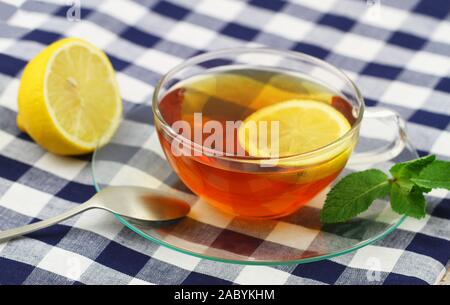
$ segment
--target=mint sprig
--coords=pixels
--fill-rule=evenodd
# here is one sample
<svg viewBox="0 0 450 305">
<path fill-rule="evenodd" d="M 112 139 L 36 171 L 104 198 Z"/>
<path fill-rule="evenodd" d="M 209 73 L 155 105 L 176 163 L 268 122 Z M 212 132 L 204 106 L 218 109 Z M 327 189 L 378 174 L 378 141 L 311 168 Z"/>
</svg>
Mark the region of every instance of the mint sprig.
<svg viewBox="0 0 450 305">
<path fill-rule="evenodd" d="M 337 183 L 328 194 L 324 207 L 321 212 L 321 222 L 328 223 L 343 222 L 356 216 L 362 212 L 368 209 L 371 204 L 375 199 L 384 197 L 388 195 L 390 189 L 388 176 L 380 170 L 375 169 L 371 169 L 365 171 L 349 174 Z"/>
<path fill-rule="evenodd" d="M 422 170 L 418 176 L 411 179 L 413 183 L 421 187 L 428 188 L 439 188 L 450 189 L 450 162 L 443 161 L 439 160 L 436 160 L 428 166 Z"/>
<path fill-rule="evenodd" d="M 450 189 L 450 162 L 438 160 L 437 161 L 435 155 L 431 155 L 406 162 L 398 163 L 390 168 L 391 178 L 380 170 L 372 169 L 349 174 L 342 179 L 332 188 L 328 194 L 323 208 L 320 217 L 322 223 L 337 223 L 347 221 L 368 209 L 375 199 L 390 197 L 391 208 L 397 213 L 413 217 L 419 219 L 425 217 L 426 213 L 426 200 L 423 194 L 430 191 L 434 188 L 441 188 Z"/>
</svg>

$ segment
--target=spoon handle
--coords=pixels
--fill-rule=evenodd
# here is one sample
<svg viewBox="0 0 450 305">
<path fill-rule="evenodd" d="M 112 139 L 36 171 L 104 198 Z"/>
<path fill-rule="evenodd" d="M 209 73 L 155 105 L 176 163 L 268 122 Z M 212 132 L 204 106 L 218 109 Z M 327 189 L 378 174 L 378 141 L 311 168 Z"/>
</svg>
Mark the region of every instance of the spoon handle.
<svg viewBox="0 0 450 305">
<path fill-rule="evenodd" d="M 56 224 L 92 208 L 96 208 L 96 206 L 92 204 L 89 201 L 57 216 L 44 220 L 31 224 L 3 231 L 0 231 L 0 243 L 1 243 L 10 239 L 30 233 L 50 226 Z"/>
</svg>

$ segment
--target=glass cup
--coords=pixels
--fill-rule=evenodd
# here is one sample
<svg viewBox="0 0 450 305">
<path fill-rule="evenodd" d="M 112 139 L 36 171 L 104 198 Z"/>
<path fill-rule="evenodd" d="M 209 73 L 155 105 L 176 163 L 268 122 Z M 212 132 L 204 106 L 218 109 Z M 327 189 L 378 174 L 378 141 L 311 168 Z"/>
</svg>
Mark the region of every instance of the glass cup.
<svg viewBox="0 0 450 305">
<path fill-rule="evenodd" d="M 302 53 L 262 48 L 238 48 L 216 51 L 199 55 L 185 61 L 168 72 L 160 81 L 155 89 L 153 97 L 153 109 L 156 129 L 164 152 L 171 166 L 186 186 L 208 203 L 225 212 L 244 217 L 257 218 L 278 218 L 292 213 L 306 204 L 335 180 L 347 163 L 350 156 L 352 165 L 379 162 L 391 159 L 403 149 L 405 144 L 404 124 L 398 115 L 390 110 L 377 108 L 365 112 L 364 100 L 358 88 L 342 71 L 324 61 Z M 182 81 L 207 73 L 224 70 L 231 67 L 258 69 L 273 69 L 281 73 L 294 73 L 322 85 L 346 100 L 351 107 L 353 122 L 351 129 L 338 139 L 320 148 L 296 155 L 269 157 L 254 157 L 246 155 L 216 153 L 210 148 L 181 135 L 165 119 L 160 107 L 160 103 L 168 92 Z M 383 135 L 385 144 L 378 145 L 369 151 L 351 155 L 358 139 L 363 117 L 392 125 L 392 135 Z M 182 154 L 173 151 L 174 141 L 180 143 L 191 152 L 201 152 L 198 154 Z"/>
</svg>

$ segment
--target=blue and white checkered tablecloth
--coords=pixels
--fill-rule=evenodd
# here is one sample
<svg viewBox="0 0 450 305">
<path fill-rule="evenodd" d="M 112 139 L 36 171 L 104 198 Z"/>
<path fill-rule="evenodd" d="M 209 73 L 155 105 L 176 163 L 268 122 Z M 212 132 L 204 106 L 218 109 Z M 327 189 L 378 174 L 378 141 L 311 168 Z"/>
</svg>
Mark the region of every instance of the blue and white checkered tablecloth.
<svg viewBox="0 0 450 305">
<path fill-rule="evenodd" d="M 183 60 L 204 51 L 246 45 L 261 45 L 304 52 L 323 59 L 343 69 L 360 87 L 369 106 L 380 105 L 396 110 L 407 120 L 410 139 L 422 155 L 433 153 L 444 159 L 450 159 L 450 0 L 373 0 L 369 1 L 343 0 L 300 0 L 288 2 L 271 0 L 236 1 L 230 0 L 139 0 L 133 1 L 111 0 L 73 1 L 81 3 L 81 21 L 66 17 L 69 10 L 65 0 L 2 0 L 0 4 L 0 231 L 58 214 L 82 202 L 94 194 L 89 160 L 59 157 L 44 151 L 16 127 L 16 99 L 21 72 L 26 62 L 47 45 L 62 37 L 77 36 L 88 40 L 105 50 L 115 67 L 126 110 L 136 104 L 149 101 L 155 84 L 167 70 Z M 433 284 L 439 282 L 450 259 L 450 199 L 448 192 L 432 191 L 427 216 L 424 220 L 407 219 L 399 229 L 381 241 L 346 255 L 311 264 L 268 267 L 234 265 L 215 262 L 188 256 L 148 242 L 120 224 L 111 214 L 99 211 L 92 211 L 45 230 L 0 245 L 0 284 L 93 284 L 97 283 L 112 284 L 255 284 L 259 283 L 290 284 Z"/>
</svg>

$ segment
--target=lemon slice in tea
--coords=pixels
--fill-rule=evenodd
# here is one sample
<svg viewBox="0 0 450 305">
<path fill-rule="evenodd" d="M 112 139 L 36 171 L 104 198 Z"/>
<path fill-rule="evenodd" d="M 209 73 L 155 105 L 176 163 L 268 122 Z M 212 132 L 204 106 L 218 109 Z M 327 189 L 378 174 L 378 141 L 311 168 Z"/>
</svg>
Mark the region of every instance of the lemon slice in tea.
<svg viewBox="0 0 450 305">
<path fill-rule="evenodd" d="M 122 104 L 113 68 L 106 55 L 100 50 L 88 42 L 74 38 L 68 38 L 57 41 L 46 48 L 28 63 L 24 71 L 19 89 L 17 122 L 20 129 L 26 132 L 40 145 L 51 152 L 64 155 L 75 155 L 91 152 L 97 147 L 106 144 L 113 135 L 119 124 L 122 112 Z"/>
<path fill-rule="evenodd" d="M 271 154 L 276 150 L 279 157 L 296 155 L 310 152 L 330 144 L 344 135 L 352 127 L 344 115 L 327 103 L 313 100 L 294 99 L 261 108 L 246 118 L 238 131 L 239 144 L 252 156 L 266 158 L 275 156 Z M 343 167 L 348 158 L 353 146 L 351 141 L 347 141 L 332 149 L 309 158 L 299 158 L 279 159 L 278 166 L 305 167 L 302 172 L 295 175 L 296 182 L 307 182 L 329 175 Z M 278 122 L 278 141 L 271 141 L 271 122 Z M 261 137 L 266 137 L 264 145 L 260 145 Z M 274 150 L 270 143 L 278 144 L 278 149 Z M 256 132 L 256 136 L 251 137 L 252 127 Z M 262 130 L 260 126 L 268 126 L 266 130 Z M 265 125 L 260 124 L 265 121 Z"/>
</svg>

